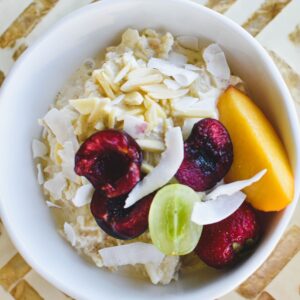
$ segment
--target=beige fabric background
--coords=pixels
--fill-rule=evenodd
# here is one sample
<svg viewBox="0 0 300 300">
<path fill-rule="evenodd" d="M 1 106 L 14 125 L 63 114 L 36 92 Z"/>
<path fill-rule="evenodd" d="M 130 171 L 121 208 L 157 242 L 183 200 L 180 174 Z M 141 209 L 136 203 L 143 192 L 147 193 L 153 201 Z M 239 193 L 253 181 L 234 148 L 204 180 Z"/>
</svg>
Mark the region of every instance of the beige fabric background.
<svg viewBox="0 0 300 300">
<path fill-rule="evenodd" d="M 300 110 L 300 0 L 192 0 L 200 5 L 205 5 L 229 17 L 249 31 L 269 52 L 280 70 L 289 87 L 297 106 L 298 114 Z M 30 45 L 60 18 L 75 9 L 95 1 L 89 0 L 0 0 L 0 86 L 14 63 L 24 51 Z M 286 233 L 277 247 L 263 266 L 235 291 L 222 298 L 222 300 L 261 299 L 268 299 L 293 300 L 300 299 L 300 206 L 300 204 Z M 70 298 L 49 284 L 30 268 L 14 248 L 0 220 L 0 300 L 37 300 L 41 299 L 52 300 L 65 300 Z"/>
</svg>

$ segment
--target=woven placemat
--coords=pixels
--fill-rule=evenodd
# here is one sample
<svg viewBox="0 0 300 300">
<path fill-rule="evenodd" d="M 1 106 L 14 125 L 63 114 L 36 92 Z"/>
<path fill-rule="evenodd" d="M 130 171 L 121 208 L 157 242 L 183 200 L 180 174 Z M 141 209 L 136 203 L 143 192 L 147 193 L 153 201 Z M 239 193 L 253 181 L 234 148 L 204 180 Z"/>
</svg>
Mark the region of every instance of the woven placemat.
<svg viewBox="0 0 300 300">
<path fill-rule="evenodd" d="M 254 36 L 269 52 L 282 74 L 297 105 L 297 110 L 300 114 L 300 0 L 195 0 L 193 1 L 217 11 L 229 17 L 242 26 Z M 29 46 L 61 17 L 81 6 L 86 5 L 95 1 L 89 0 L 0 0 L 0 86 L 14 63 L 24 51 Z M 235 291 L 222 298 L 223 300 L 260 299 L 286 299 L 293 300 L 300 299 L 300 206 L 298 205 L 295 215 L 288 229 L 278 245 L 269 258 L 254 274 Z M 3 225 L 0 220 L 0 300 L 37 300 L 41 299 L 52 300 L 64 300 L 69 298 L 38 275 L 24 260 L 11 243 Z"/>
</svg>

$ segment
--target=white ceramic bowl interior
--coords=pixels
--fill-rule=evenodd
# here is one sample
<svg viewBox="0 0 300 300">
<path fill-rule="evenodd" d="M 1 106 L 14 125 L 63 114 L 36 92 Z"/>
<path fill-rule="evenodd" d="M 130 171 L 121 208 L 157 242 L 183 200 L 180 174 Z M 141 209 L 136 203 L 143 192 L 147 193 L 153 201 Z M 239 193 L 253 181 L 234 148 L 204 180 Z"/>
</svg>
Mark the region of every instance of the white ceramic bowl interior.
<svg viewBox="0 0 300 300">
<path fill-rule="evenodd" d="M 296 200 L 283 212 L 274 215 L 268 227 L 267 232 L 255 253 L 241 265 L 229 272 L 206 271 L 184 277 L 168 286 L 154 286 L 149 283 L 124 277 L 98 269 L 82 260 L 58 234 L 37 182 L 31 152 L 31 141 L 41 134 L 40 128 L 37 124 L 37 119 L 43 116 L 53 102 L 56 94 L 69 77 L 84 60 L 117 41 L 124 29 L 131 27 L 140 29 L 151 28 L 169 31 L 175 35 L 191 35 L 200 37 L 205 41 L 216 41 L 224 50 L 233 72 L 245 80 L 253 98 L 270 119 L 283 140 L 293 167 L 296 181 L 295 200 L 299 193 L 299 156 L 300 150 L 299 131 L 295 109 L 288 91 L 279 73 L 271 60 L 259 44 L 243 30 L 225 17 L 191 2 L 182 0 L 107 0 L 84 8 L 63 19 L 21 58 L 7 79 L 1 91 L 0 120 L 0 133 L 1 141 L 0 154 L 1 214 L 6 227 L 15 245 L 28 262 L 44 277 L 59 288 L 76 299 L 156 299 L 214 299 L 231 290 L 248 277 L 266 259 L 284 231 L 296 204 Z"/>
</svg>

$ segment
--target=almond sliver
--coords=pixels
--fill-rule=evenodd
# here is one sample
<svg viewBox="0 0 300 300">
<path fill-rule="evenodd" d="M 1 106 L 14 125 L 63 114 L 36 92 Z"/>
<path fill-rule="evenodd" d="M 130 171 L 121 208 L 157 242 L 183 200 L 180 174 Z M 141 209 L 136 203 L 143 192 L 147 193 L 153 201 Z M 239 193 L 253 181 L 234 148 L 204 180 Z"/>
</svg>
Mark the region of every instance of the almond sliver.
<svg viewBox="0 0 300 300">
<path fill-rule="evenodd" d="M 159 83 L 163 81 L 163 76 L 160 74 L 154 74 L 145 77 L 137 78 L 130 80 L 124 83 L 121 87 L 121 91 L 126 92 L 130 92 L 138 88 L 143 85 L 154 84 Z"/>
<path fill-rule="evenodd" d="M 188 89 L 184 89 L 174 90 L 169 89 L 163 84 L 156 84 L 154 85 L 149 85 L 139 87 L 145 92 L 149 93 L 149 96 L 154 99 L 169 99 L 181 97 L 187 94 L 188 93 Z"/>
</svg>

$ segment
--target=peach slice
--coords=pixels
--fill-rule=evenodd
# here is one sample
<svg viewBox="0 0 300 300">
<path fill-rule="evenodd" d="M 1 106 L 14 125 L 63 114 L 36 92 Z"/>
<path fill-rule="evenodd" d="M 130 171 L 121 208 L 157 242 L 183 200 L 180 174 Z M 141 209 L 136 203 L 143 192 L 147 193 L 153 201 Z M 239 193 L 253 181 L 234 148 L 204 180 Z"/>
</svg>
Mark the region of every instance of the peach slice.
<svg viewBox="0 0 300 300">
<path fill-rule="evenodd" d="M 278 136 L 272 126 L 263 113 L 251 100 L 251 99 L 238 90 L 233 87 L 229 87 L 221 96 L 218 103 L 218 107 L 221 121 L 229 132 L 233 145 L 233 163 L 225 178 L 225 182 L 230 182 L 249 178 L 263 169 L 267 169 L 266 175 L 258 182 L 243 190 L 247 195 L 247 199 L 256 209 L 264 211 L 278 211 L 283 209 L 292 201 L 294 190 L 294 181 L 290 165 L 284 148 Z"/>
</svg>

